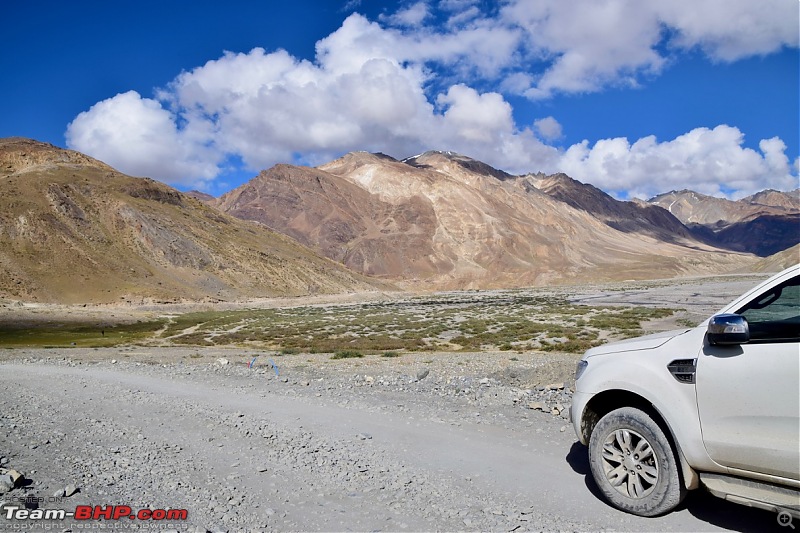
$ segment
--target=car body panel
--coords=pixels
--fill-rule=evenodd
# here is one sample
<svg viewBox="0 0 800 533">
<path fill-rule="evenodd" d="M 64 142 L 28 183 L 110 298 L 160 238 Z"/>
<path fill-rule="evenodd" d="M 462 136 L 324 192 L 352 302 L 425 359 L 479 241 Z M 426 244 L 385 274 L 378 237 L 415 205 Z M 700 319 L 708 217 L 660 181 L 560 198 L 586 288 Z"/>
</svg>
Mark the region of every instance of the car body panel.
<svg viewBox="0 0 800 533">
<path fill-rule="evenodd" d="M 583 443 L 580 426 L 588 402 L 599 393 L 609 391 L 626 391 L 642 397 L 654 407 L 665 421 L 690 464 L 697 464 L 714 471 L 725 470 L 710 459 L 700 437 L 701 431 L 694 384 L 680 382 L 671 375 L 667 367 L 670 362 L 680 359 L 693 359 L 697 357 L 697 347 L 701 344 L 705 332 L 703 326 L 690 330 L 682 330 L 673 334 L 653 350 L 627 350 L 620 352 L 596 353 L 588 359 L 588 367 L 578 382 L 573 401 L 572 419 L 576 433 Z M 622 346 L 627 347 L 632 344 L 623 341 Z"/>
<path fill-rule="evenodd" d="M 661 346 L 675 337 L 691 331 L 687 329 L 681 330 L 667 331 L 619 341 L 599 346 L 588 350 L 583 358 L 588 358 L 603 354 L 648 350 L 652 350 Z"/>
<path fill-rule="evenodd" d="M 715 346 L 705 343 L 697 358 L 697 397 L 704 443 L 710 457 L 719 464 L 742 471 L 750 471 L 772 476 L 800 480 L 800 371 L 800 343 L 795 340 L 785 339 L 776 342 L 753 341 L 741 345 Z M 760 285 L 722 310 L 721 313 L 740 313 L 743 307 L 800 274 L 800 268 L 792 268 Z M 785 306 L 793 315 L 800 310 Z"/>
<path fill-rule="evenodd" d="M 697 471 L 739 475 L 794 486 L 800 478 L 800 355 L 800 346 L 795 342 L 745 344 L 728 346 L 711 346 L 706 337 L 706 320 L 696 328 L 662 333 L 605 345 L 587 351 L 583 358 L 586 367 L 577 382 L 571 412 L 574 428 L 581 442 L 586 443 L 587 408 L 595 397 L 619 391 L 635 394 L 651 404 L 663 419 L 689 466 Z M 799 264 L 758 285 L 721 309 L 719 313 L 734 313 L 770 290 L 800 274 Z M 668 370 L 667 365 L 676 360 L 695 360 L 695 383 L 680 382 Z"/>
</svg>

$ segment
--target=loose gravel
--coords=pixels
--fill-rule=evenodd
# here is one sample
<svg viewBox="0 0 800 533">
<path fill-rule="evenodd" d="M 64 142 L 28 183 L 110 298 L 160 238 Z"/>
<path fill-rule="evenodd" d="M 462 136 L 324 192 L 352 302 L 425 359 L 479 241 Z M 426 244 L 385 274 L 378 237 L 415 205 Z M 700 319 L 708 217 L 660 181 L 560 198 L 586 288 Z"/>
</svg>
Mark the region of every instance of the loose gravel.
<svg viewBox="0 0 800 533">
<path fill-rule="evenodd" d="M 283 356 L 221 349 L 198 358 L 195 350 L 153 350 L 126 348 L 114 350 L 46 350 L 16 351 L 16 362 L 3 370 L 5 392 L 0 402 L 0 437 L 3 459 L 27 479 L 1 497 L 6 507 L 27 502 L 29 508 L 68 508 L 78 505 L 129 505 L 135 508 L 188 509 L 190 520 L 175 527 L 187 531 L 298 530 L 472 530 L 580 527 L 580 522 L 552 520 L 534 508 L 527 496 L 488 489 L 472 481 L 469 472 L 438 472 L 405 463 L 365 431 L 342 435 L 325 434 L 304 423 L 273 419 L 268 411 L 271 396 L 303 403 L 313 410 L 317 404 L 357 413 L 390 414 L 445 426 L 517 425 L 547 434 L 565 433 L 571 388 L 563 382 L 545 383 L 559 373 L 553 370 L 574 367 L 574 355 L 444 354 L 407 354 L 392 358 L 369 356 L 362 360 L 331 361 L 329 354 Z M 252 404 L 245 410 L 231 412 L 226 405 L 215 411 L 195 395 L 176 397 L 136 386 L 151 377 L 201 393 L 205 388 Z M 35 384 L 44 378 L 55 386 L 43 394 Z"/>
</svg>

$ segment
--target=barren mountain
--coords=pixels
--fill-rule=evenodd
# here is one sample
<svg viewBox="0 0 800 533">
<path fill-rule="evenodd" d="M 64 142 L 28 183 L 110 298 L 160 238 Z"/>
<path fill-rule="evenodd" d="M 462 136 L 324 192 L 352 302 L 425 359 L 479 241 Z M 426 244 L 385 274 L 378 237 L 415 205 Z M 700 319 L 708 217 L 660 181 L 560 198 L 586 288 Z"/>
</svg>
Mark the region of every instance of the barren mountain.
<svg viewBox="0 0 800 533">
<path fill-rule="evenodd" d="M 132 178 L 82 154 L 24 138 L 0 139 L 0 297 L 27 300 L 68 302 L 105 302 L 127 300 L 228 299 L 244 296 L 270 296 L 353 291 L 374 288 L 373 282 L 309 251 L 290 239 L 258 225 L 228 216 L 163 184 L 144 178 Z"/>
<path fill-rule="evenodd" d="M 579 182 L 562 173 L 548 176 L 543 174 L 525 176 L 536 188 L 556 199 L 595 216 L 610 226 L 624 232 L 646 233 L 664 241 L 673 242 L 676 238 L 691 239 L 698 238 L 681 221 L 661 207 L 644 203 L 619 201 L 592 185 Z"/>
<path fill-rule="evenodd" d="M 741 202 L 747 202 L 753 204 L 785 208 L 790 211 L 800 211 L 800 189 L 795 189 L 794 191 L 784 192 L 769 189 L 757 193 L 741 200 Z"/>
<path fill-rule="evenodd" d="M 185 195 L 199 200 L 207 204 L 212 203 L 217 199 L 215 197 L 209 194 L 196 190 L 192 190 L 184 193 Z"/>
<path fill-rule="evenodd" d="M 771 190 L 767 190 L 737 201 L 712 197 L 689 191 L 672 192 L 654 197 L 649 202 L 667 209 L 687 225 L 707 242 L 726 249 L 752 253 L 764 257 L 774 254 L 800 243 L 800 199 L 798 190 L 788 193 Z"/>
<path fill-rule="evenodd" d="M 685 224 L 722 225 L 749 220 L 761 215 L 782 215 L 800 212 L 800 200 L 798 196 L 798 191 L 788 193 L 771 190 L 763 191 L 749 197 L 736 201 L 704 195 L 693 191 L 683 190 L 666 193 L 652 198 L 647 202 L 662 207 L 674 215 Z"/>
<path fill-rule="evenodd" d="M 800 244 L 792 247 L 772 255 L 759 260 L 741 271 L 746 272 L 779 272 L 794 265 L 800 263 Z"/>
<path fill-rule="evenodd" d="M 751 262 L 750 256 L 724 252 L 697 241 L 680 223 L 659 208 L 648 208 L 599 197 L 597 190 L 585 194 L 586 205 L 563 201 L 550 185 L 560 183 L 574 185 L 560 177 L 512 176 L 464 156 L 446 152 L 428 152 L 402 162 L 381 154 L 353 153 L 316 168 L 279 165 L 261 173 L 257 178 L 221 197 L 216 205 L 229 214 L 258 221 L 275 230 L 291 236 L 355 270 L 416 286 L 442 288 L 465 288 L 515 286 L 584 280 L 646 278 L 725 271 Z M 607 206 L 597 215 L 589 204 L 596 200 Z"/>
</svg>

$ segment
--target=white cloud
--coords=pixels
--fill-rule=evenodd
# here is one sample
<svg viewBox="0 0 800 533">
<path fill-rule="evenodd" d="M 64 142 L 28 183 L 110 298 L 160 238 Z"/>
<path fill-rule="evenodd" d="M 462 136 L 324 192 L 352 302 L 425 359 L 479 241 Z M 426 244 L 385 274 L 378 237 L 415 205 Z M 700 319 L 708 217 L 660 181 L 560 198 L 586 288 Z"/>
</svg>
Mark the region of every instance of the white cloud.
<svg viewBox="0 0 800 533">
<path fill-rule="evenodd" d="M 713 129 L 697 128 L 670 141 L 659 142 L 652 136 L 642 138 L 632 144 L 625 138 L 605 139 L 597 142 L 590 148 L 588 141 L 572 146 L 566 150 L 559 164 L 563 171 L 578 180 L 591 183 L 607 191 L 626 191 L 632 196 L 647 198 L 668 190 L 689 189 L 709 195 L 741 197 L 768 188 L 787 190 L 796 187 L 798 177 L 792 176 L 788 161 L 784 153 L 786 147 L 780 139 L 761 140 L 760 152 L 743 147 L 743 134 L 735 127 L 720 125 Z"/>
<path fill-rule="evenodd" d="M 550 141 L 560 139 L 563 135 L 562 125 L 552 116 L 549 116 L 544 118 L 535 120 L 534 123 L 536 130 L 542 138 Z"/>
<path fill-rule="evenodd" d="M 797 23 L 800 4 L 793 0 L 766 0 L 762 3 L 746 0 L 608 0 L 601 2 L 593 0 L 511 0 L 502 8 L 500 26 L 520 28 L 526 34 L 517 52 L 530 59 L 543 59 L 548 63 L 542 72 L 536 74 L 534 83 L 519 93 L 534 99 L 547 98 L 558 92 L 575 93 L 598 91 L 609 85 L 635 85 L 642 74 L 659 73 L 669 59 L 669 50 L 699 48 L 713 60 L 728 61 L 774 52 L 785 46 L 797 47 L 798 43 Z M 525 70 L 522 62 L 517 70 Z"/>
<path fill-rule="evenodd" d="M 488 163 L 525 172 L 533 163 L 530 154 L 542 153 L 542 145 L 529 130 L 516 131 L 511 107 L 498 92 L 483 93 L 460 83 L 429 99 L 425 92 L 426 72 L 419 63 L 408 60 L 408 56 L 422 54 L 420 48 L 397 46 L 404 37 L 393 30 L 387 30 L 359 15 L 349 16 L 338 30 L 317 44 L 317 63 L 296 59 L 283 50 L 268 53 L 259 47 L 246 54 L 226 53 L 220 58 L 183 73 L 158 94 L 160 101 L 142 98 L 137 93 L 126 93 L 100 103 L 78 116 L 68 128 L 68 146 L 95 155 L 126 172 L 152 175 L 176 184 L 210 179 L 224 156 L 239 156 L 253 172 L 280 162 L 293 161 L 297 153 L 309 164 L 322 163 L 350 150 L 379 150 L 402 157 L 430 148 L 452 149 L 486 158 Z M 455 49 L 442 54 L 459 53 Z"/>
<path fill-rule="evenodd" d="M 800 3 L 794 0 L 761 0 L 754 2 L 747 0 L 672 0 L 668 2 L 658 2 L 654 6 L 663 22 L 678 32 L 673 44 L 684 48 L 699 47 L 712 59 L 723 61 L 734 61 L 742 58 L 774 52 L 784 46 L 796 47 L 800 38 L 797 19 L 800 15 Z"/>
<path fill-rule="evenodd" d="M 447 21 L 447 26 L 451 28 L 463 26 L 471 22 L 480 17 L 481 13 L 479 8 L 475 6 L 470 6 L 451 15 Z"/>
<path fill-rule="evenodd" d="M 316 45 L 317 62 L 321 69 L 337 74 L 359 71 L 362 65 L 369 60 L 380 58 L 392 60 L 399 63 L 409 60 L 411 55 L 407 49 L 404 37 L 399 31 L 382 28 L 379 24 L 371 22 L 361 15 L 353 14 L 344 21 L 341 27 L 330 35 L 319 41 Z"/>
<path fill-rule="evenodd" d="M 725 190 L 754 191 L 764 187 L 792 188 L 799 162 L 789 163 L 781 139 L 762 140 L 758 151 L 743 147 L 743 134 L 733 127 L 699 128 L 665 143 L 648 136 L 631 143 L 624 138 L 587 141 L 561 151 L 540 141 L 562 138 L 561 124 L 553 116 L 536 120 L 531 128 L 517 126 L 510 101 L 490 87 L 539 99 L 561 92 L 599 91 L 610 84 L 636 85 L 644 72 L 657 73 L 667 64 L 669 48 L 699 48 L 716 60 L 730 60 L 797 44 L 797 32 L 788 32 L 786 20 L 796 16 L 796 2 L 778 0 L 769 10 L 750 0 L 695 0 L 695 18 L 689 17 L 688 0 L 604 0 L 508 0 L 495 16 L 478 11 L 473 0 L 445 0 L 437 5 L 452 23 L 441 27 L 417 26 L 429 20 L 433 4 L 419 2 L 394 15 L 390 28 L 354 13 L 338 29 L 317 43 L 314 61 L 299 59 L 282 50 L 268 52 L 258 47 L 247 53 L 230 53 L 179 75 L 152 100 L 130 91 L 98 103 L 76 117 L 67 130 L 67 145 L 99 158 L 128 173 L 151 176 L 176 184 L 204 184 L 216 178 L 227 157 L 239 158 L 254 172 L 280 162 L 322 163 L 351 150 L 381 151 L 400 157 L 434 148 L 458 151 L 513 173 L 563 171 L 608 190 L 630 191 L 643 197 L 670 188 L 690 187 L 711 194 Z"/>
<path fill-rule="evenodd" d="M 381 19 L 393 25 L 400 26 L 407 26 L 411 27 L 419 25 L 430 16 L 430 11 L 426 2 L 420 1 L 391 15 L 381 17 Z"/>
<path fill-rule="evenodd" d="M 642 71 L 659 72 L 665 61 L 654 48 L 660 40 L 661 29 L 657 15 L 647 2 L 628 0 L 612 0 L 601 2 L 590 0 L 578 0 L 567 2 L 555 0 L 514 0 L 503 9 L 502 19 L 509 25 L 516 24 L 525 31 L 524 51 L 530 56 L 546 58 L 551 63 L 524 94 L 533 98 L 549 97 L 553 92 L 585 92 L 596 91 L 611 83 L 617 83 L 634 73 Z"/>
<path fill-rule="evenodd" d="M 134 90 L 97 103 L 87 111 L 80 114 L 69 124 L 66 135 L 68 145 L 134 175 L 154 177 L 171 183 L 200 186 L 217 175 L 220 154 L 206 143 L 213 133 L 198 123 L 179 131 L 175 122 L 175 117 L 155 100 L 143 98 Z"/>
<path fill-rule="evenodd" d="M 464 85 L 457 85 L 450 88 L 447 94 L 439 95 L 437 102 L 447 107 L 443 116 L 448 131 L 452 132 L 457 136 L 471 142 L 488 143 L 492 142 L 498 132 L 512 133 L 514 124 L 511 107 L 499 93 L 480 94 L 475 90 Z"/>
</svg>

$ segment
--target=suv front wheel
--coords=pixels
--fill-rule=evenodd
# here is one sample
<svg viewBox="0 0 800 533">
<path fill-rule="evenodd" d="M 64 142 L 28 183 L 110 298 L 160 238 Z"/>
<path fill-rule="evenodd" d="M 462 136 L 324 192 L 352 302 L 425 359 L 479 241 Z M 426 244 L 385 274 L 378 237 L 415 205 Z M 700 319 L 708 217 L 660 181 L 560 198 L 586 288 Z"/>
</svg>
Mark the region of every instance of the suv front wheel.
<svg viewBox="0 0 800 533">
<path fill-rule="evenodd" d="M 679 467 L 673 449 L 661 428 L 642 410 L 626 407 L 609 412 L 595 426 L 589 441 L 589 457 L 593 478 L 607 499 L 617 508 L 637 515 L 650 517 L 668 512 L 678 505 L 686 494 L 679 476 Z"/>
</svg>

